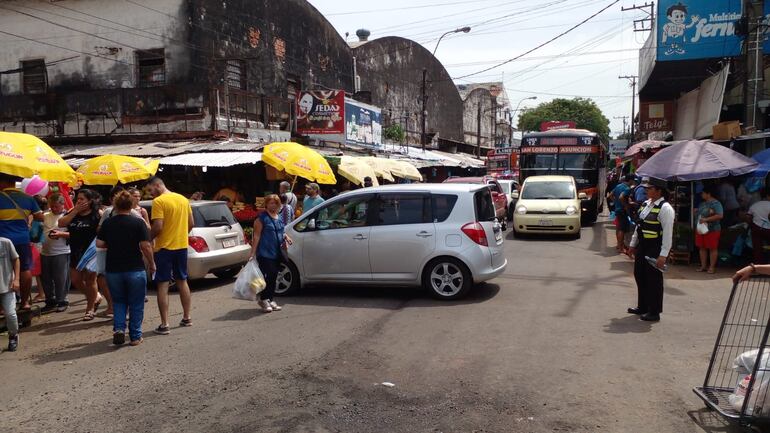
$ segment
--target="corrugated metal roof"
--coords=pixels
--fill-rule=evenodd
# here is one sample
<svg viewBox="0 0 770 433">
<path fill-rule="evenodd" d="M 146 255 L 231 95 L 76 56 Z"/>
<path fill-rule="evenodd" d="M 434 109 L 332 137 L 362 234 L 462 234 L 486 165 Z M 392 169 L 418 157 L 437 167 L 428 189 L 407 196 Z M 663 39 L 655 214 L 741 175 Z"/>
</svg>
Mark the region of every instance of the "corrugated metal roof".
<svg viewBox="0 0 770 433">
<path fill-rule="evenodd" d="M 236 165 L 254 164 L 262 160 L 262 152 L 209 152 L 205 153 L 195 152 L 165 157 L 160 159 L 160 165 L 168 165 L 220 167 L 228 167 Z"/>
</svg>

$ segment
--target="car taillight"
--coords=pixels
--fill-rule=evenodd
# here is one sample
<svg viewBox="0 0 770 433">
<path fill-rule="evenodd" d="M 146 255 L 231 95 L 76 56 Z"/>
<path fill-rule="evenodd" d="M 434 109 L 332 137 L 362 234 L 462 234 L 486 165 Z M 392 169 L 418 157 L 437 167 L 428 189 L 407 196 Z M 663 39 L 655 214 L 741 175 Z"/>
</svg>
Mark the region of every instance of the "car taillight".
<svg viewBox="0 0 770 433">
<path fill-rule="evenodd" d="M 210 251 L 206 241 L 202 237 L 194 236 L 189 236 L 188 238 L 189 246 L 198 253 L 206 252 Z"/>
<path fill-rule="evenodd" d="M 487 236 L 485 231 L 481 224 L 477 222 L 465 224 L 460 230 L 473 241 L 479 245 L 488 246 Z"/>
</svg>

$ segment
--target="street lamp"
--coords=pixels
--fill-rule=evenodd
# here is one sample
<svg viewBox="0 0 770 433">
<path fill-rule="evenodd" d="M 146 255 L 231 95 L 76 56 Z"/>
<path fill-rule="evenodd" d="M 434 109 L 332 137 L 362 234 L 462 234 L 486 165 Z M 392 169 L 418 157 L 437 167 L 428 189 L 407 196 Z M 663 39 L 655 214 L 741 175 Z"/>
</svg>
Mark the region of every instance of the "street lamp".
<svg viewBox="0 0 770 433">
<path fill-rule="evenodd" d="M 440 36 L 438 40 L 434 49 L 433 54 L 435 56 L 438 47 L 442 39 L 446 36 L 450 34 L 461 33 L 468 33 L 471 31 L 471 27 L 467 26 L 450 31 L 449 31 Z"/>
<path fill-rule="evenodd" d="M 513 120 L 513 116 L 515 116 L 518 111 L 520 106 L 524 101 L 529 100 L 536 100 L 537 98 L 537 96 L 530 96 L 519 101 L 516 108 L 513 112 L 511 119 L 511 121 Z"/>
</svg>

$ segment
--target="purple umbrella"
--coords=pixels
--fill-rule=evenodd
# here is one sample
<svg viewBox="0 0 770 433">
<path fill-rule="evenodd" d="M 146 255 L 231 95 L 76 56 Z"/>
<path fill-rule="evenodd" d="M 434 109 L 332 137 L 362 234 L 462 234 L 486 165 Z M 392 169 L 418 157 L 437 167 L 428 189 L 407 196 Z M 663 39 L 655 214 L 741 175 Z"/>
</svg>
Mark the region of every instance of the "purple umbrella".
<svg viewBox="0 0 770 433">
<path fill-rule="evenodd" d="M 692 181 L 742 175 L 752 172 L 759 166 L 757 162 L 728 148 L 707 141 L 697 140 L 676 142 L 667 148 L 660 151 L 651 157 L 637 169 L 638 176 L 651 177 L 672 181 Z"/>
</svg>

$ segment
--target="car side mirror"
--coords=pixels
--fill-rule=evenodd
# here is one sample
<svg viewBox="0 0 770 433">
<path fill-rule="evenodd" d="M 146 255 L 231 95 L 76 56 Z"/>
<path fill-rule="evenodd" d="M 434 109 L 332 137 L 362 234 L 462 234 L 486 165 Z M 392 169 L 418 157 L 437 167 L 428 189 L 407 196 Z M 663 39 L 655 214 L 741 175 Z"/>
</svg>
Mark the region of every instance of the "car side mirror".
<svg viewBox="0 0 770 433">
<path fill-rule="evenodd" d="M 578 194 L 578 199 L 581 200 L 587 200 L 588 198 L 587 194 L 583 192 L 582 192 Z"/>
<path fill-rule="evenodd" d="M 309 230 L 316 230 L 316 223 L 315 219 L 310 219 L 307 223 L 306 228 Z"/>
<path fill-rule="evenodd" d="M 519 197 L 519 192 L 517 191 L 515 191 L 511 193 L 511 198 L 514 199 L 518 199 Z"/>
</svg>

